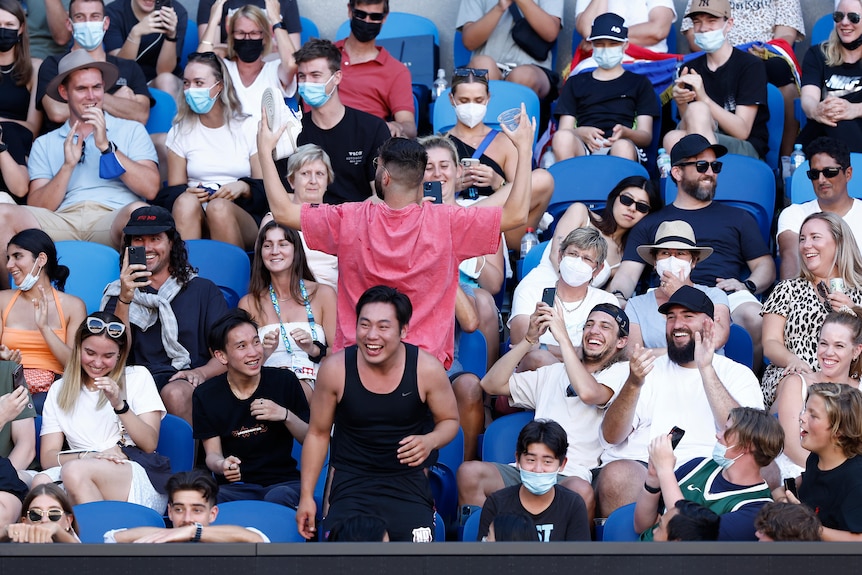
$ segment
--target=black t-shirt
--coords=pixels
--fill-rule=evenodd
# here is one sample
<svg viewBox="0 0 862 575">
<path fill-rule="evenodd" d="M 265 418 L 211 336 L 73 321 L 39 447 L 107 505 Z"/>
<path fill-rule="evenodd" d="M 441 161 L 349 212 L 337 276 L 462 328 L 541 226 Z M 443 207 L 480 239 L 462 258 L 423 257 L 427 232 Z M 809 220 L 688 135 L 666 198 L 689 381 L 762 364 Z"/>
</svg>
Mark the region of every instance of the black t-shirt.
<svg viewBox="0 0 862 575">
<path fill-rule="evenodd" d="M 649 80 L 644 76 L 626 70 L 622 75 L 615 79 L 604 81 L 594 78 L 592 73 L 582 73 L 569 77 L 563 88 L 554 113 L 557 117 L 568 115 L 576 118 L 578 126 L 587 126 L 602 129 L 606 138 L 611 136 L 613 127 L 618 124 L 633 127 L 636 116 L 647 115 L 657 118 L 661 114 L 654 90 Z"/>
<path fill-rule="evenodd" d="M 195 277 L 183 288 L 171 302 L 178 324 L 178 340 L 189 353 L 192 369 L 205 364 L 211 359 L 206 339 L 213 324 L 228 311 L 227 303 L 220 289 L 208 279 Z M 142 331 L 138 326 L 132 325 L 132 343 L 128 363 L 132 365 L 143 365 L 155 376 L 166 373 L 174 374 L 176 370 L 172 366 L 161 339 L 161 321 L 157 320 L 155 324 L 146 331 Z M 117 297 L 112 297 L 106 306 L 106 311 L 113 313 L 116 307 Z M 147 293 L 158 293 L 150 287 L 142 287 Z"/>
<path fill-rule="evenodd" d="M 105 13 L 110 19 L 110 24 L 104 38 L 104 48 L 107 52 L 111 52 L 122 47 L 131 30 L 139 21 L 132 9 L 131 0 L 116 0 L 105 6 Z M 164 34 L 153 33 L 141 37 L 136 60 L 142 70 L 147 81 L 153 80 L 157 76 L 156 67 L 159 55 L 164 43 Z M 176 45 L 177 61 L 173 73 L 178 76 L 182 76 L 182 70 L 178 63 L 182 53 L 188 22 L 188 13 L 182 4 L 174 0 L 172 6 L 176 13 L 178 19 L 176 31 L 177 39 Z"/>
<path fill-rule="evenodd" d="M 554 499 L 548 508 L 536 515 L 528 512 L 522 505 L 519 495 L 521 484 L 504 488 L 490 495 L 486 500 L 481 512 L 478 539 L 488 535 L 490 525 L 498 514 L 519 514 L 530 518 L 536 527 L 538 540 L 542 542 L 571 541 L 591 541 L 591 536 L 586 507 L 582 498 L 577 494 L 564 487 L 558 485 L 554 487 L 555 493 Z"/>
<path fill-rule="evenodd" d="M 288 33 L 300 33 L 301 25 L 297 0 L 281 0 L 280 4 L 283 23 Z M 227 0 L 224 6 L 220 25 L 221 35 L 220 42 L 226 42 L 226 22 L 230 16 L 239 9 L 246 5 L 255 5 L 265 12 L 265 0 Z M 214 0 L 200 0 L 198 5 L 197 20 L 198 26 L 208 24 Z"/>
<path fill-rule="evenodd" d="M 696 284 L 715 286 L 717 278 L 727 278 L 742 279 L 747 278 L 750 272 L 746 262 L 770 253 L 750 212 L 714 201 L 706 207 L 695 210 L 684 210 L 670 205 L 657 212 L 648 215 L 632 229 L 627 240 L 623 260 L 644 263 L 636 251 L 639 245 L 654 244 L 656 231 L 661 223 L 666 221 L 681 220 L 688 222 L 694 230 L 698 246 L 711 246 L 714 251 L 709 257 L 697 263 L 691 273 L 691 279 Z"/>
<path fill-rule="evenodd" d="M 831 96 L 843 98 L 853 103 L 862 103 L 862 61 L 847 63 L 837 66 L 827 66 L 823 52 L 819 46 L 812 46 L 805 54 L 802 67 L 802 86 L 813 85 L 818 87 L 821 91 L 821 99 Z"/>
<path fill-rule="evenodd" d="M 768 136 L 767 123 L 770 115 L 767 106 L 767 80 L 765 67 L 762 60 L 758 57 L 734 48 L 727 62 L 713 72 L 708 68 L 706 55 L 692 59 L 688 64 L 689 69 L 695 71 L 702 76 L 705 91 L 711 99 L 728 111 L 735 112 L 738 105 L 757 105 L 757 113 L 747 141 L 751 143 L 761 158 L 765 156 L 768 149 Z"/>
<path fill-rule="evenodd" d="M 376 177 L 372 159 L 377 157 L 379 149 L 390 137 L 389 129 L 383 120 L 372 115 L 349 107 L 345 107 L 345 115 L 336 126 L 328 130 L 321 129 L 312 122 L 313 111 L 304 115 L 302 119 L 303 130 L 298 137 L 298 145 L 313 143 L 324 149 L 330 157 L 335 176 L 334 180 L 329 186 L 324 196 L 325 203 L 334 204 L 363 201 L 372 195 L 371 181 Z"/>
<path fill-rule="evenodd" d="M 856 455 L 832 470 L 824 471 L 818 469 L 819 456 L 811 452 L 806 462 L 806 468 L 802 476 L 802 483 L 799 488 L 799 500 L 815 511 L 824 527 L 857 533 L 862 533 L 862 457 Z"/>
<path fill-rule="evenodd" d="M 152 107 L 155 102 L 150 93 L 147 85 L 147 81 L 141 68 L 135 61 L 110 55 L 106 55 L 106 61 L 118 67 L 119 76 L 115 84 L 105 91 L 112 95 L 123 86 L 127 86 L 137 95 L 145 95 L 150 101 Z M 58 69 L 59 61 L 69 52 L 59 55 L 51 55 L 44 60 L 39 69 L 36 98 L 36 108 L 40 111 L 44 111 L 42 101 L 44 97 L 48 97 L 46 93 L 48 85 L 52 79 L 58 75 Z M 49 118 L 45 115 L 41 133 L 45 134 L 56 129 L 62 125 L 51 122 Z"/>
<path fill-rule="evenodd" d="M 196 388 L 193 394 L 193 420 L 194 438 L 202 440 L 219 437 L 221 441 L 222 452 L 225 457 L 232 455 L 238 457 L 241 462 L 242 482 L 265 486 L 300 479 L 296 461 L 292 456 L 294 438 L 282 421 L 258 421 L 250 412 L 252 402 L 257 399 L 268 399 L 292 412 L 306 423 L 309 419 L 309 408 L 300 384 L 292 370 L 263 367 L 261 371 L 259 385 L 249 398 L 240 401 L 231 391 L 226 374 L 219 375 Z M 228 483 L 223 475 L 215 474 L 221 484 Z"/>
</svg>

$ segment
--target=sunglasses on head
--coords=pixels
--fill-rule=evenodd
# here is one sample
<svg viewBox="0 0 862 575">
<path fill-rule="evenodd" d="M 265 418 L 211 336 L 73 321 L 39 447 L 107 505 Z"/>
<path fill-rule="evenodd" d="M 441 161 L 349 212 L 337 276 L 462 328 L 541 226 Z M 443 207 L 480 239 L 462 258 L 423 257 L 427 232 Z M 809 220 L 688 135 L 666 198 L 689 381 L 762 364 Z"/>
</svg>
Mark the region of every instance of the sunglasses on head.
<svg viewBox="0 0 862 575">
<path fill-rule="evenodd" d="M 807 175 L 810 180 L 815 181 L 819 179 L 821 173 L 828 179 L 834 178 L 842 171 L 842 167 L 828 167 L 821 170 L 811 169 L 806 172 Z"/>
<path fill-rule="evenodd" d="M 37 508 L 32 508 L 27 511 L 27 518 L 32 522 L 41 522 L 46 515 L 51 522 L 58 522 L 65 514 L 65 512 L 59 509 L 42 510 Z"/>
<path fill-rule="evenodd" d="M 188 61 L 217 60 L 218 56 L 212 51 L 206 52 L 196 52 L 190 53 L 188 57 Z"/>
<path fill-rule="evenodd" d="M 478 78 L 487 78 L 489 73 L 488 69 L 480 69 L 463 67 L 461 68 L 456 68 L 454 71 L 454 77 L 468 77 L 472 76 Z"/>
<path fill-rule="evenodd" d="M 623 193 L 618 196 L 621 204 L 626 207 L 630 207 L 634 204 L 637 211 L 643 214 L 648 214 L 651 208 L 649 204 L 641 201 L 637 201 L 632 197 Z"/>
<path fill-rule="evenodd" d="M 698 173 L 706 173 L 710 167 L 715 174 L 720 173 L 724 162 L 716 161 L 709 162 L 704 160 L 700 160 L 698 161 L 682 162 L 675 165 L 682 167 L 692 165 L 693 165 Z"/>
<path fill-rule="evenodd" d="M 364 20 L 368 18 L 375 22 L 382 22 L 387 14 L 383 13 L 371 13 L 355 8 L 353 10 L 353 17 L 360 20 Z"/>
<path fill-rule="evenodd" d="M 126 327 L 124 323 L 111 321 L 112 322 L 106 322 L 99 318 L 90 316 L 86 318 L 86 326 L 90 333 L 95 334 L 100 334 L 105 330 L 110 338 L 119 338 L 124 334 Z"/>
<path fill-rule="evenodd" d="M 834 23 L 840 23 L 844 20 L 845 16 L 853 24 L 858 24 L 862 19 L 862 15 L 854 12 L 846 13 L 839 11 L 835 11 L 832 15 Z"/>
</svg>

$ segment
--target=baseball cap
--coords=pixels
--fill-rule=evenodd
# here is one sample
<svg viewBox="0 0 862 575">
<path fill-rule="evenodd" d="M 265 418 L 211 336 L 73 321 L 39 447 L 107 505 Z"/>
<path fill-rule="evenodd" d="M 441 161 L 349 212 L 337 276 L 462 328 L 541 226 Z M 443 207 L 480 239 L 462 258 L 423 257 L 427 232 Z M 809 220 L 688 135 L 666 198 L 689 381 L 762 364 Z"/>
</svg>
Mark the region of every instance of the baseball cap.
<svg viewBox="0 0 862 575">
<path fill-rule="evenodd" d="M 714 318 L 714 306 L 712 302 L 706 294 L 694 287 L 687 285 L 683 285 L 672 295 L 668 301 L 660 306 L 657 310 L 662 314 L 667 315 L 672 307 L 680 306 L 694 312 L 705 313 L 712 319 Z"/>
<path fill-rule="evenodd" d="M 123 233 L 130 236 L 151 235 L 171 230 L 176 228 L 174 219 L 169 211 L 164 208 L 157 206 L 144 206 L 133 211 L 126 226 L 123 229 Z"/>
<path fill-rule="evenodd" d="M 597 312 L 602 312 L 608 314 L 617 322 L 620 331 L 625 336 L 629 335 L 629 319 L 626 313 L 619 307 L 610 303 L 600 303 L 593 307 L 590 313 Z"/>
<path fill-rule="evenodd" d="M 693 14 L 703 13 L 722 18 L 731 18 L 731 7 L 728 0 L 692 0 L 691 6 L 689 10 L 684 16 L 689 19 Z"/>
<path fill-rule="evenodd" d="M 586 41 L 592 41 L 601 39 L 605 39 L 622 42 L 627 40 L 628 29 L 624 24 L 624 18 L 616 14 L 608 12 L 597 16 L 593 22 L 590 35 Z"/>
<path fill-rule="evenodd" d="M 678 141 L 673 147 L 671 151 L 671 165 L 676 165 L 687 158 L 695 157 L 707 149 L 712 149 L 717 158 L 727 154 L 728 150 L 725 146 L 718 144 L 711 144 L 705 137 L 700 134 L 689 134 Z"/>
</svg>

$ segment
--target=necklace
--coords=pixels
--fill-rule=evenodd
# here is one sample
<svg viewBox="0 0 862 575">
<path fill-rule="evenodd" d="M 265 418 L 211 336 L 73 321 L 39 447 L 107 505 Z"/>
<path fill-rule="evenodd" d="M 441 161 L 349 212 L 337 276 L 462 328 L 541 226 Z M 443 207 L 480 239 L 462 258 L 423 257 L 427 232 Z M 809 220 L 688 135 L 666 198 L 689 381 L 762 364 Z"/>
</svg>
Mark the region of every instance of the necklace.
<svg viewBox="0 0 862 575">
<path fill-rule="evenodd" d="M 556 298 L 560 303 L 566 313 L 572 313 L 580 308 L 583 304 L 587 297 L 585 297 L 581 300 L 572 308 L 567 307 L 565 302 L 557 294 Z"/>
<path fill-rule="evenodd" d="M 0 65 L 0 73 L 7 75 L 11 73 L 14 67 L 14 62 L 13 64 L 5 65 Z"/>
</svg>

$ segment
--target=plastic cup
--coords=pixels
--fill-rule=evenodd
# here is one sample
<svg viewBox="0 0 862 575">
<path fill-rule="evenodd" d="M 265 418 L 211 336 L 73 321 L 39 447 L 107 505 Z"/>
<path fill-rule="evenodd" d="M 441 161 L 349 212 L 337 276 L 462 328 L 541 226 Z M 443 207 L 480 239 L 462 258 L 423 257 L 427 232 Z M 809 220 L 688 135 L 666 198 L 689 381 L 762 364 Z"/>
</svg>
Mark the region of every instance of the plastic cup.
<svg viewBox="0 0 862 575">
<path fill-rule="evenodd" d="M 505 111 L 498 115 L 497 119 L 499 123 L 506 126 L 511 131 L 516 130 L 519 124 L 521 111 L 520 107 L 518 108 L 512 108 Z"/>
</svg>

